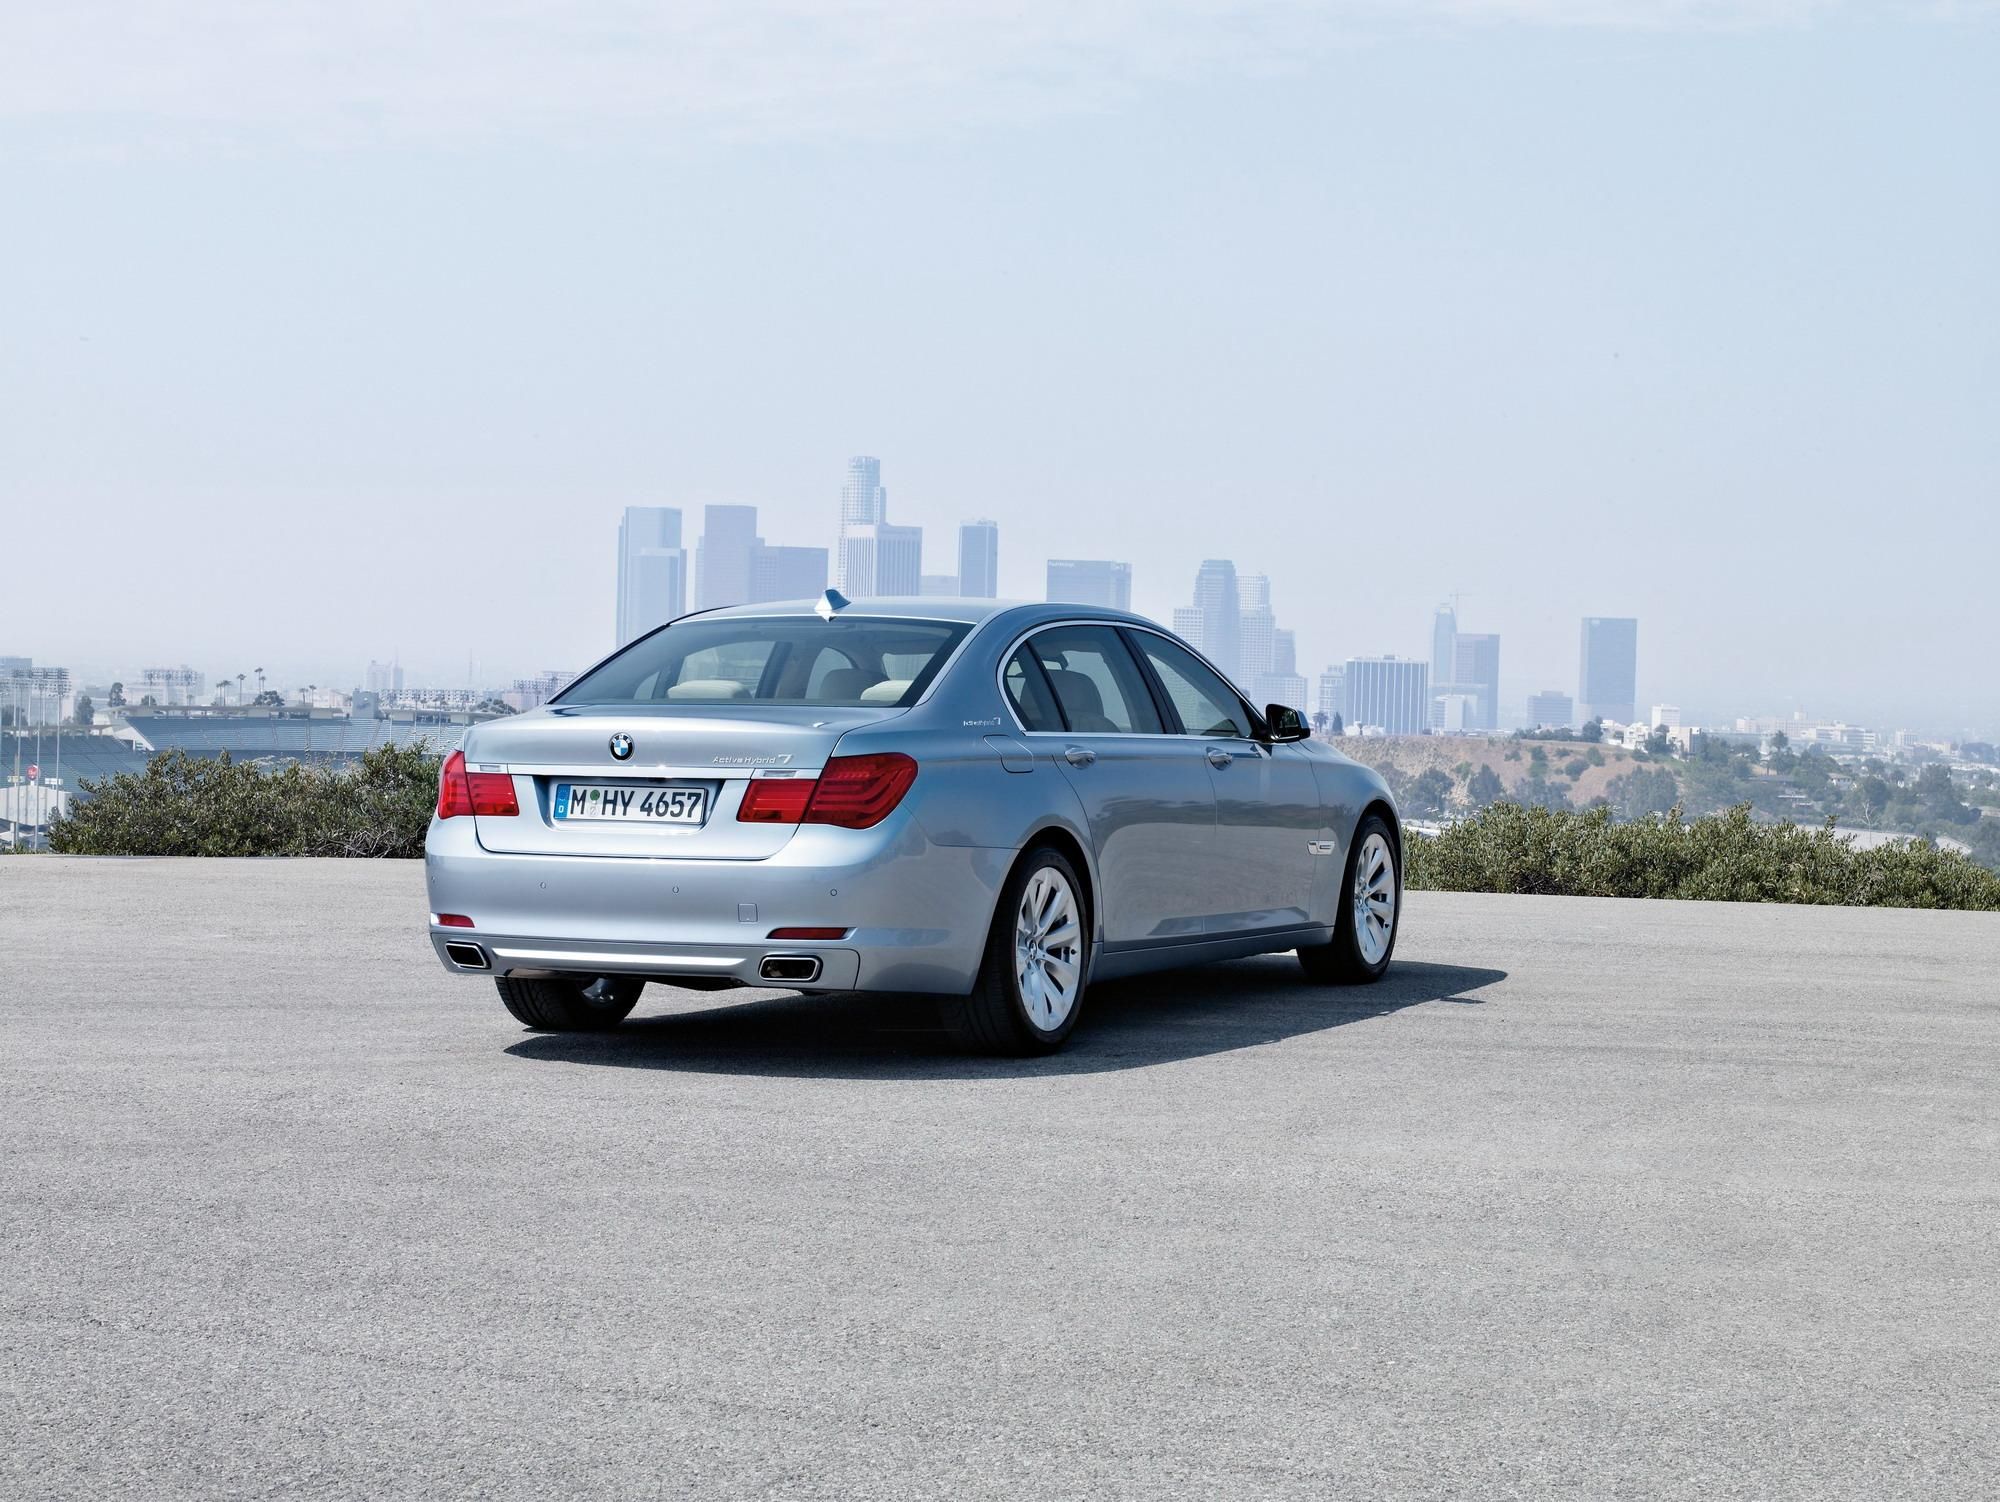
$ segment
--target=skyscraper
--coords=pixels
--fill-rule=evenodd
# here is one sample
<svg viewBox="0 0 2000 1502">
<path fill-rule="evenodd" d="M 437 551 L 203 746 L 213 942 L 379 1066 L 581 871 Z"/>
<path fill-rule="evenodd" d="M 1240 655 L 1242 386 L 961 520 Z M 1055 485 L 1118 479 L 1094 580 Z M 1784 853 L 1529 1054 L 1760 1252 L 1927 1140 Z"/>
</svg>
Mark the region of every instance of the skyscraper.
<svg viewBox="0 0 2000 1502">
<path fill-rule="evenodd" d="M 1491 730 L 1497 728 L 1500 637 L 1495 633 L 1455 633 L 1451 687 L 1458 693 L 1471 695 L 1476 701 L 1474 713 L 1464 728 Z"/>
<path fill-rule="evenodd" d="M 990 599 L 997 597 L 998 524 L 990 520 L 979 519 L 961 524 L 959 531 L 958 580 L 957 593 L 965 597 Z"/>
<path fill-rule="evenodd" d="M 617 643 L 620 647 L 686 611 L 686 559 L 681 544 L 681 511 L 672 507 L 627 507 L 620 524 L 616 611 Z"/>
<path fill-rule="evenodd" d="M 1316 713 L 1325 716 L 1330 729 L 1332 720 L 1338 716 L 1344 720 L 1346 713 L 1344 666 L 1328 665 L 1321 674 L 1318 681 Z"/>
<path fill-rule="evenodd" d="M 704 508 L 703 534 L 698 542 L 696 554 L 696 609 L 704 610 L 747 602 L 751 597 L 752 556 L 762 541 L 757 535 L 757 514 L 755 506 L 733 505 L 711 505 Z"/>
<path fill-rule="evenodd" d="M 1200 618 L 1200 649 L 1224 674 L 1236 679 L 1240 670 L 1241 607 L 1235 566 L 1231 560 L 1211 559 L 1203 562 L 1198 572 L 1194 591 L 1193 606 Z"/>
<path fill-rule="evenodd" d="M 1432 647 L 1430 667 L 1432 685 L 1436 688 L 1452 682 L 1456 666 L 1456 643 L 1457 629 L 1455 610 L 1451 605 L 1440 604 L 1434 612 Z"/>
<path fill-rule="evenodd" d="M 749 601 L 753 603 L 814 598 L 826 590 L 828 578 L 828 550 L 824 548 L 768 545 L 760 541 L 752 553 Z"/>
<path fill-rule="evenodd" d="M 1586 617 L 1582 619 L 1577 710 L 1586 719 L 1610 720 L 1622 724 L 1631 723 L 1635 717 L 1637 620 L 1633 618 Z"/>
<path fill-rule="evenodd" d="M 1131 608 L 1131 567 L 1129 563 L 1105 560 L 1060 559 L 1048 561 L 1046 576 L 1046 598 L 1051 602 L 1083 604 L 1126 610 Z"/>
<path fill-rule="evenodd" d="M 1428 665 L 1389 657 L 1348 659 L 1344 675 L 1344 695 L 1347 706 L 1346 720 L 1350 731 L 1367 725 L 1390 735 L 1415 735 L 1427 729 L 1431 706 Z"/>
<path fill-rule="evenodd" d="M 915 596 L 921 593 L 922 528 L 875 523 L 849 527 L 843 541 L 847 573 L 842 590 L 852 597 L 877 596 Z"/>
<path fill-rule="evenodd" d="M 836 556 L 837 582 L 842 589 L 850 594 L 857 593 L 849 572 L 847 539 L 853 528 L 878 525 L 886 522 L 886 491 L 880 482 L 880 460 L 870 456 L 856 456 L 849 459 L 841 496 L 840 525 Z"/>
<path fill-rule="evenodd" d="M 1237 673 L 1239 680 L 1255 689 L 1259 680 L 1273 670 L 1276 629 L 1268 575 L 1242 575 L 1238 581 L 1239 608 L 1238 619 Z"/>
</svg>

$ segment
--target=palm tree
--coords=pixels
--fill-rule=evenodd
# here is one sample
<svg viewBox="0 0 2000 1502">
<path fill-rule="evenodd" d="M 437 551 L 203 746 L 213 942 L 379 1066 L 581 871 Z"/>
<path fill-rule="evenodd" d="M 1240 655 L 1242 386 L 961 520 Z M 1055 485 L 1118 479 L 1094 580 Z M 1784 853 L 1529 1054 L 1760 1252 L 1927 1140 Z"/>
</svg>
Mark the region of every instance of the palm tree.
<svg viewBox="0 0 2000 1502">
<path fill-rule="evenodd" d="M 236 680 L 238 685 L 238 694 L 237 703 L 240 708 L 243 703 L 243 688 L 246 678 L 244 673 L 239 672 L 236 676 Z"/>
</svg>

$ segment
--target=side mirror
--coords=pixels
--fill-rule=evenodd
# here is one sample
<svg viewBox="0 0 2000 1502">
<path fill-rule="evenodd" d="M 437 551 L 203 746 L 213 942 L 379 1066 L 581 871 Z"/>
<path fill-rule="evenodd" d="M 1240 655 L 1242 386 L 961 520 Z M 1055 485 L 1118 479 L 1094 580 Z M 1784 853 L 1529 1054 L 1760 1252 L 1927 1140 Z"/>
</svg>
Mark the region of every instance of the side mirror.
<svg viewBox="0 0 2000 1502">
<path fill-rule="evenodd" d="M 1276 704 L 1266 706 L 1264 717 L 1268 728 L 1269 740 L 1273 743 L 1295 742 L 1310 738 L 1311 731 L 1302 712 L 1296 709 Z"/>
</svg>

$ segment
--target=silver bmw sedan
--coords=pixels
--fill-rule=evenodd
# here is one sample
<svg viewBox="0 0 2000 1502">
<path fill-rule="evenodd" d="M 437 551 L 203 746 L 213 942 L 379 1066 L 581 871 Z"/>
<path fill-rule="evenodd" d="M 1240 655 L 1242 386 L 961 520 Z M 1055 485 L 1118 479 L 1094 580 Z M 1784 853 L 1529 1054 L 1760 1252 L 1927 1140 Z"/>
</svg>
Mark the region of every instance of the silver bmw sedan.
<svg viewBox="0 0 2000 1502">
<path fill-rule="evenodd" d="M 1298 710 L 1272 704 L 1259 712 L 1188 643 L 1134 615 L 1092 607 L 926 599 L 845 600 L 832 591 L 816 602 L 740 607 L 685 616 L 622 648 L 537 711 L 474 726 L 445 762 L 425 856 L 433 944 L 449 970 L 492 975 L 508 1011 L 533 1029 L 598 1030 L 620 1023 L 651 979 L 686 987 L 938 993 L 968 1044 L 1009 1054 L 1052 1051 L 1073 1031 L 1091 981 L 1263 952 L 1296 950 L 1311 982 L 1372 982 L 1389 967 L 1400 912 L 1402 836 L 1393 800 L 1380 776 L 1312 738 Z"/>
</svg>

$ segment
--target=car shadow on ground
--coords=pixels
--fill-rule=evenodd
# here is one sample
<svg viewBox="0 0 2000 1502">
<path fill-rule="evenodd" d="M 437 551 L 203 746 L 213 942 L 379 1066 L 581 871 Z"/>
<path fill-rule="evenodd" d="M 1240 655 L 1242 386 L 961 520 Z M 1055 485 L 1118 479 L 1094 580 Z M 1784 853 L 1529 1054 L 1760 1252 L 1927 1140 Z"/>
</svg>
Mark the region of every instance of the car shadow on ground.
<svg viewBox="0 0 2000 1502">
<path fill-rule="evenodd" d="M 1184 1060 L 1265 1044 L 1368 1020 L 1432 1001 L 1479 1005 L 1478 991 L 1507 978 L 1501 969 L 1400 961 L 1372 987 L 1320 987 L 1305 982 L 1293 956 L 1280 954 L 1095 985 L 1086 998 L 1084 1015 L 1064 1050 L 1052 1056 L 1022 1059 L 986 1057 L 965 1053 L 946 1030 L 941 1009 L 952 1004 L 934 997 L 863 994 L 692 993 L 651 986 L 633 1018 L 607 1034 L 529 1034 L 506 1051 L 523 1060 L 693 1072 L 827 1078 L 980 1078 L 1102 1073 Z"/>
</svg>

